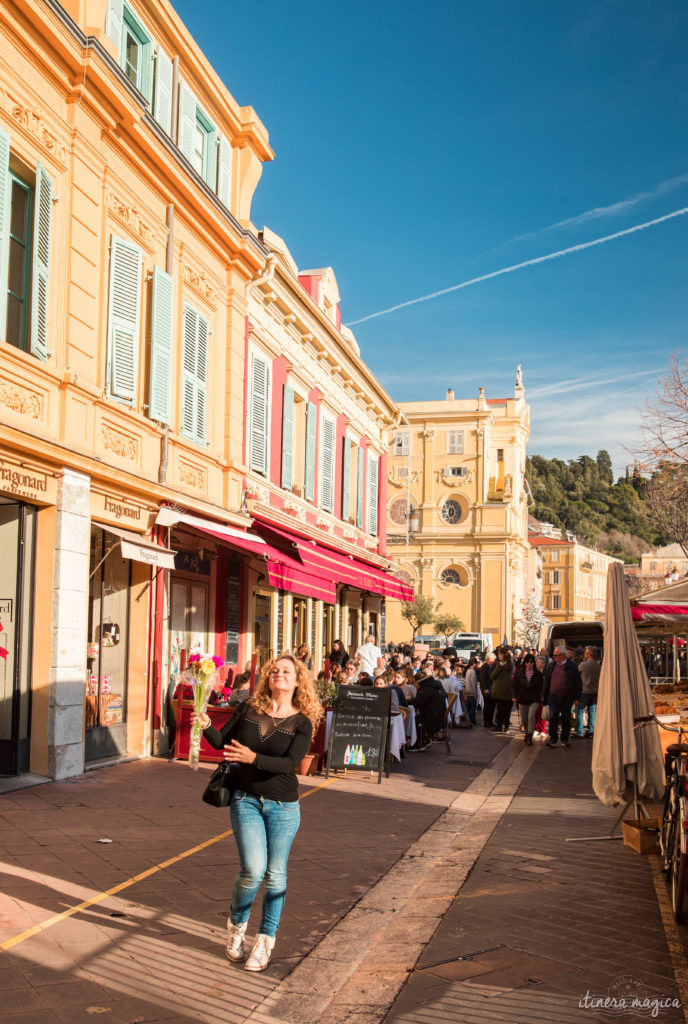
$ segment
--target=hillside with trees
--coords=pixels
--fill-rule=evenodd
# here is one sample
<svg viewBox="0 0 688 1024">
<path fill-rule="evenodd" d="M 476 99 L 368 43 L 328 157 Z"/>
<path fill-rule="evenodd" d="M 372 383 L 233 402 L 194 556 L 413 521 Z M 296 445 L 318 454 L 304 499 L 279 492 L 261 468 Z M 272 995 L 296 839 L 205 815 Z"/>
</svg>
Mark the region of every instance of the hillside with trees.
<svg viewBox="0 0 688 1024">
<path fill-rule="evenodd" d="M 611 459 L 607 451 L 601 450 L 595 460 L 586 454 L 575 460 L 547 459 L 537 454 L 527 459 L 526 475 L 534 501 L 531 512 L 537 519 L 571 531 L 583 542 L 628 561 L 638 560 L 642 552 L 668 542 L 668 537 L 650 516 L 648 480 L 637 474 L 614 481 Z"/>
</svg>

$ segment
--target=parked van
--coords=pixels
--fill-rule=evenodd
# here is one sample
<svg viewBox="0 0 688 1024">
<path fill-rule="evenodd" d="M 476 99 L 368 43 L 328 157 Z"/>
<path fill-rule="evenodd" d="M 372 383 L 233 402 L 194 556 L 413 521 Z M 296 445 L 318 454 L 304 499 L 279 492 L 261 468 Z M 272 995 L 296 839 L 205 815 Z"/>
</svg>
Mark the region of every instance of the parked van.
<svg viewBox="0 0 688 1024">
<path fill-rule="evenodd" d="M 602 653 L 604 640 L 604 622 L 597 620 L 589 620 L 550 624 L 545 645 L 550 658 L 556 646 L 563 645 L 575 650 L 577 647 L 596 646 Z"/>
</svg>

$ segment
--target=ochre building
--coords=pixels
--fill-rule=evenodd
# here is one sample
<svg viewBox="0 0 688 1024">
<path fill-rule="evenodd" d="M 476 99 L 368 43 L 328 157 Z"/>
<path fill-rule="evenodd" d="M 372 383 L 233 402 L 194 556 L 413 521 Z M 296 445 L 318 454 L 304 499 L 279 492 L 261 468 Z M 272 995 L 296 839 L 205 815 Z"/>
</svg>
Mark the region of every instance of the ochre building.
<svg viewBox="0 0 688 1024">
<path fill-rule="evenodd" d="M 529 533 L 530 544 L 539 554 L 542 560 L 542 601 L 546 616 L 552 622 L 603 620 L 605 614 L 607 575 L 610 563 L 621 560 L 584 545 L 571 534 L 562 533 L 548 524 L 540 524 Z"/>
</svg>

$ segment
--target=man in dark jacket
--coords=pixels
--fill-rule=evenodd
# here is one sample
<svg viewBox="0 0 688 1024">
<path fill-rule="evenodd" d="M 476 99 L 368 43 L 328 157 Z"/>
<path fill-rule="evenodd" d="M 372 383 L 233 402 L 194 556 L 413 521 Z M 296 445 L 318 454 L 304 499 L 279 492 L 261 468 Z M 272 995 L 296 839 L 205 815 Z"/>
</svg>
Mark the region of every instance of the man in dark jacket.
<svg viewBox="0 0 688 1024">
<path fill-rule="evenodd" d="M 493 720 L 494 714 L 494 703 L 491 694 L 491 678 L 492 670 L 496 661 L 496 655 L 489 652 L 479 671 L 479 683 L 483 696 L 484 707 L 483 710 L 483 723 L 486 728 L 492 728 L 494 724 Z"/>
<path fill-rule="evenodd" d="M 431 676 L 420 672 L 416 679 L 419 688 L 415 700 L 415 706 L 418 722 L 423 727 L 424 744 L 430 742 L 433 736 L 443 730 L 445 712 L 447 705 L 446 693 L 440 681 Z"/>
<path fill-rule="evenodd" d="M 560 726 L 561 728 L 561 747 L 569 747 L 569 738 L 571 727 L 571 709 L 574 701 L 580 701 L 582 686 L 580 673 L 575 662 L 567 657 L 566 647 L 559 646 L 554 649 L 554 665 L 548 667 L 545 676 L 543 703 L 549 705 L 549 735 L 547 746 L 556 748 Z"/>
</svg>

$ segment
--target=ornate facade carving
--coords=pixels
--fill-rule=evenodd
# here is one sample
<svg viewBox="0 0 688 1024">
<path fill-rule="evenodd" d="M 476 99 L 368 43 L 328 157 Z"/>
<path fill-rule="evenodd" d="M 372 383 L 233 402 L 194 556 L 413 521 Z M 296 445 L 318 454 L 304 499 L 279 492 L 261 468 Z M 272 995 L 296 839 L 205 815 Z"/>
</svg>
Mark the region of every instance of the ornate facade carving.
<svg viewBox="0 0 688 1024">
<path fill-rule="evenodd" d="M 44 112 L 37 106 L 32 106 L 23 102 L 19 98 L 13 97 L 4 90 L 0 90 L 0 98 L 3 107 L 10 115 L 18 125 L 33 137 L 42 149 L 56 159 L 63 167 L 67 167 L 67 148 L 58 137 L 56 133 L 46 120 Z"/>
<path fill-rule="evenodd" d="M 217 295 L 204 271 L 196 269 L 187 263 L 182 263 L 182 275 L 185 283 L 200 295 L 203 300 L 214 307 L 216 304 Z"/>
<path fill-rule="evenodd" d="M 388 482 L 393 486 L 397 488 L 405 488 L 410 483 L 411 485 L 419 483 L 420 479 L 420 474 L 418 470 L 411 471 L 410 477 L 396 478 L 394 474 L 394 470 L 393 468 L 388 471 Z"/>
<path fill-rule="evenodd" d="M 422 431 L 422 436 L 425 441 L 430 441 L 434 439 L 435 433 L 434 428 L 425 427 Z"/>
<path fill-rule="evenodd" d="M 4 381 L 0 386 L 0 402 L 12 411 L 29 417 L 35 420 L 40 420 L 42 412 L 42 398 L 38 393 Z"/>
<path fill-rule="evenodd" d="M 106 425 L 101 425 L 101 439 L 103 447 L 122 458 L 133 461 L 136 461 L 138 454 L 138 445 L 135 439 L 120 432 Z"/>
<path fill-rule="evenodd" d="M 181 462 L 180 465 L 180 481 L 185 484 L 196 489 L 201 490 L 205 490 L 205 472 L 200 468 Z"/>
<path fill-rule="evenodd" d="M 443 469 L 437 469 L 436 474 L 438 483 L 449 488 L 458 488 L 472 484 L 474 476 L 473 470 L 469 470 L 464 476 L 446 475 Z"/>
<path fill-rule="evenodd" d="M 107 201 L 108 207 L 114 216 L 122 222 L 143 242 L 150 247 L 156 242 L 156 235 L 152 228 L 144 221 L 138 208 L 135 203 L 131 203 L 117 196 L 115 192 L 109 191 Z"/>
<path fill-rule="evenodd" d="M 434 563 L 433 559 L 429 558 L 420 558 L 420 566 L 422 571 L 430 571 L 434 568 Z"/>
</svg>

